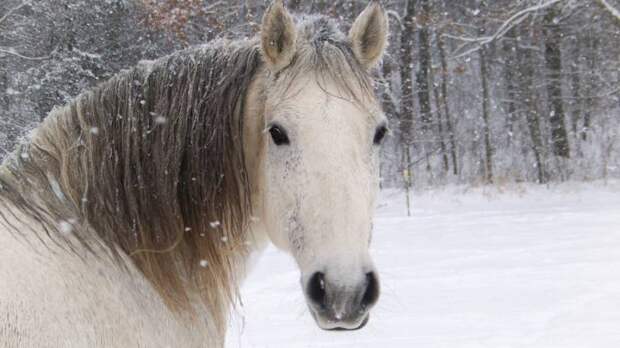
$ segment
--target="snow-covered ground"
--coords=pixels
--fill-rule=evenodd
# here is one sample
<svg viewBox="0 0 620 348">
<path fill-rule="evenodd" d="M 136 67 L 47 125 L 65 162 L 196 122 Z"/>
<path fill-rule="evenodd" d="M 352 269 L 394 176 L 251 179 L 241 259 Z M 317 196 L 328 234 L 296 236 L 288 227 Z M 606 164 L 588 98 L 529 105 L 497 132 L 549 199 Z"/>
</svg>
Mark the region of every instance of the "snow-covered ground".
<svg viewBox="0 0 620 348">
<path fill-rule="evenodd" d="M 534 185 L 469 189 L 455 187 L 413 195 L 413 217 L 405 217 L 403 194 L 396 192 L 384 192 L 377 213 L 372 251 L 382 280 L 382 295 L 368 325 L 363 330 L 352 332 L 325 332 L 317 328 L 306 308 L 298 280 L 298 271 L 289 257 L 272 248 L 268 249 L 246 282 L 242 291 L 244 304 L 229 330 L 228 347 L 494 347 L 620 347 L 620 181 L 606 184 L 599 183 L 569 183 L 547 188 Z"/>
</svg>

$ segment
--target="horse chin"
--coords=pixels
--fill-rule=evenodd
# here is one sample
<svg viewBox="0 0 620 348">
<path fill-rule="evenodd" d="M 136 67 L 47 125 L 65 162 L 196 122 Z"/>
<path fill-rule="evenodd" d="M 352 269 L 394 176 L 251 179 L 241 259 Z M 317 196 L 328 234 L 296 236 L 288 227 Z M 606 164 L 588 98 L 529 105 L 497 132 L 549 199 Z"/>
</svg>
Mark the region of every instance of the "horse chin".
<svg viewBox="0 0 620 348">
<path fill-rule="evenodd" d="M 327 331 L 354 331 L 359 330 L 366 326 L 369 321 L 370 314 L 368 314 L 355 321 L 337 321 L 320 317 L 315 311 L 311 309 L 310 311 L 317 324 L 320 329 Z"/>
</svg>

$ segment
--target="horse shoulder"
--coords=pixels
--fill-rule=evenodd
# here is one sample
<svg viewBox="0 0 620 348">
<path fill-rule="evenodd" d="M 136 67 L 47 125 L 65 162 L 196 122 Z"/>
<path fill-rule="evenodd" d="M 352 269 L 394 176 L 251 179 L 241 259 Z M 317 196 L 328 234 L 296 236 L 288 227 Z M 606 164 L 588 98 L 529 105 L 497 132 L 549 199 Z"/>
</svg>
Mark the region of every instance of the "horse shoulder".
<svg viewBox="0 0 620 348">
<path fill-rule="evenodd" d="M 0 318 L 0 342 L 7 342 L 8 346 L 39 347 L 126 347 L 130 346 L 167 347 L 183 346 L 188 347 L 204 346 L 207 330 L 202 327 L 181 322 L 170 312 L 147 280 L 134 270 L 123 269 L 109 260 L 92 256 L 80 257 L 60 248 L 42 245 L 40 241 L 19 238 L 5 228 L 0 226 Z"/>
</svg>

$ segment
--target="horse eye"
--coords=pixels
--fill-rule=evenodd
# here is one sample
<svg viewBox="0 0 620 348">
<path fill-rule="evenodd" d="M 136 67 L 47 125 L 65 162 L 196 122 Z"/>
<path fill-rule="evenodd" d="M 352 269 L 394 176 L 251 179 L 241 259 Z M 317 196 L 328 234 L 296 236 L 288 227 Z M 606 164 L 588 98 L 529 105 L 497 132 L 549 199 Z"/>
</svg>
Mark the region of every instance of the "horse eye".
<svg viewBox="0 0 620 348">
<path fill-rule="evenodd" d="M 373 140 L 374 145 L 380 145 L 388 130 L 386 126 L 382 125 L 378 127 L 377 127 Z"/>
<path fill-rule="evenodd" d="M 274 142 L 277 146 L 284 145 L 288 145 L 290 142 L 285 130 L 280 126 L 278 125 L 274 125 L 270 127 L 269 132 Z"/>
</svg>

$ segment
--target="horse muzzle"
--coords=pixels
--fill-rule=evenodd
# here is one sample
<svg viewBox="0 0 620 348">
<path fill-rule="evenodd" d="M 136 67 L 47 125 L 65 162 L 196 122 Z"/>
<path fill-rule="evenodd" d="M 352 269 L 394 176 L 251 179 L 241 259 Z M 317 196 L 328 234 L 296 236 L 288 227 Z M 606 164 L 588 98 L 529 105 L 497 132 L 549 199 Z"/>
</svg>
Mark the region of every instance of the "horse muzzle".
<svg viewBox="0 0 620 348">
<path fill-rule="evenodd" d="M 377 302 L 379 295 L 379 283 L 375 272 L 367 272 L 359 284 L 343 284 L 336 279 L 328 279 L 324 273 L 320 272 L 315 272 L 308 280 L 304 287 L 309 309 L 318 325 L 321 329 L 328 330 L 355 330 L 360 329 L 366 325 L 369 320 L 369 311 Z"/>
</svg>

